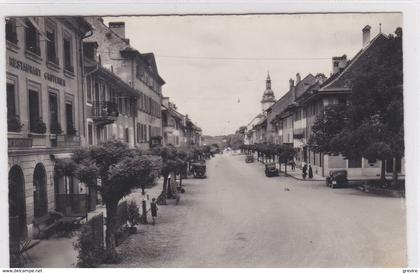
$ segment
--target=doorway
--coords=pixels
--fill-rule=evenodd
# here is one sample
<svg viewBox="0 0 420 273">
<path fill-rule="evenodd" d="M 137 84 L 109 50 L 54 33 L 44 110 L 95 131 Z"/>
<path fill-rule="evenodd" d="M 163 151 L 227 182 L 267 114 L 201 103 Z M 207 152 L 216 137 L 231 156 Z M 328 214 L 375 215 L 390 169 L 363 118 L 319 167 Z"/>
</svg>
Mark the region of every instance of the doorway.
<svg viewBox="0 0 420 273">
<path fill-rule="evenodd" d="M 37 164 L 34 171 L 33 180 L 33 187 L 34 209 L 34 218 L 38 218 L 43 216 L 47 214 L 48 212 L 47 188 L 46 173 L 45 169 L 43 165 L 44 164 L 38 163 L 40 164 Z"/>
</svg>

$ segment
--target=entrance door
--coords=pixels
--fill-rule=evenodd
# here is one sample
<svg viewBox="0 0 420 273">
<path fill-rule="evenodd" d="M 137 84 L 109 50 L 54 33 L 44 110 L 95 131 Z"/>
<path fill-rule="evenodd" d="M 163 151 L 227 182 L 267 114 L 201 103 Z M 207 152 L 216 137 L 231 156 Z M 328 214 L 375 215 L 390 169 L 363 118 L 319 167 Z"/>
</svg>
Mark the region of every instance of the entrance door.
<svg viewBox="0 0 420 273">
<path fill-rule="evenodd" d="M 33 187 L 34 209 L 34 217 L 37 218 L 41 217 L 47 214 L 48 212 L 48 205 L 46 183 L 46 172 L 44 166 L 40 163 L 38 164 L 37 164 L 34 171 L 33 180 Z"/>
<path fill-rule="evenodd" d="M 23 172 L 19 166 L 15 165 L 10 169 L 8 177 L 9 195 L 9 218 L 15 220 L 9 222 L 9 233 L 11 237 L 17 238 L 21 238 L 26 237 L 26 215 L 25 194 L 24 185 L 25 185 Z"/>
</svg>

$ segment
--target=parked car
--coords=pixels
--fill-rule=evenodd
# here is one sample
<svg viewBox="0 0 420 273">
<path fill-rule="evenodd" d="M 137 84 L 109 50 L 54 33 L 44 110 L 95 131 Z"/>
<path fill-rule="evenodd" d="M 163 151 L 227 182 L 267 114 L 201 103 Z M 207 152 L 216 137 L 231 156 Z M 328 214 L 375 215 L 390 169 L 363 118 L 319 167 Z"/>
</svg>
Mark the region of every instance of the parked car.
<svg viewBox="0 0 420 273">
<path fill-rule="evenodd" d="M 191 166 L 191 171 L 195 179 L 196 178 L 206 178 L 206 166 L 205 161 L 196 161 L 198 162 L 193 162 Z"/>
<path fill-rule="evenodd" d="M 278 176 L 279 176 L 279 170 L 276 168 L 276 164 L 274 163 L 266 163 L 265 166 L 265 174 L 267 177 Z"/>
<path fill-rule="evenodd" d="M 347 177 L 347 171 L 345 170 L 335 170 L 329 172 L 329 175 L 326 179 L 326 185 L 332 188 L 343 187 L 347 187 L 349 184 Z"/>
<path fill-rule="evenodd" d="M 251 155 L 247 155 L 245 159 L 245 162 L 248 163 L 253 163 L 254 161 L 254 157 Z"/>
</svg>

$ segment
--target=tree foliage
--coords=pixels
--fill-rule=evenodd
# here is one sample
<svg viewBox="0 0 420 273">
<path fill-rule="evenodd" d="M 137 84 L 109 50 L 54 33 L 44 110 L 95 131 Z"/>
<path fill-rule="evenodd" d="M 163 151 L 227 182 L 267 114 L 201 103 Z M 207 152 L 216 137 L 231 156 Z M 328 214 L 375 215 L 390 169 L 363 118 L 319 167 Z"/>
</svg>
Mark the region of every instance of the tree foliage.
<svg viewBox="0 0 420 273">
<path fill-rule="evenodd" d="M 378 54 L 372 54 L 363 69 L 354 72 L 350 84 L 352 92 L 349 98 L 349 104 L 346 110 L 340 110 L 333 107 L 327 109 L 317 119 L 313 128 L 314 136 L 311 140 L 312 145 L 322 152 L 340 154 L 348 158 L 364 157 L 373 160 L 386 160 L 404 155 L 403 98 L 402 86 L 403 82 L 402 57 L 402 29 L 398 28 L 395 36 L 391 35 L 376 48 Z M 384 178 L 384 164 L 382 164 L 381 178 Z M 394 167 L 394 177 L 397 172 Z"/>
<path fill-rule="evenodd" d="M 74 171 L 74 175 L 82 182 L 99 191 L 105 203 L 107 216 L 106 221 L 107 226 L 106 235 L 107 260 L 110 262 L 116 261 L 117 257 L 115 249 L 116 218 L 118 202 L 125 196 L 131 193 L 132 190 L 139 187 L 143 184 L 148 182 L 155 177 L 160 166 L 158 161 L 152 155 L 144 154 L 139 150 L 129 150 L 127 144 L 117 140 L 111 140 L 98 145 L 80 149 L 74 152 L 72 158 L 77 167 Z M 101 183 L 96 183 L 99 178 Z"/>
</svg>

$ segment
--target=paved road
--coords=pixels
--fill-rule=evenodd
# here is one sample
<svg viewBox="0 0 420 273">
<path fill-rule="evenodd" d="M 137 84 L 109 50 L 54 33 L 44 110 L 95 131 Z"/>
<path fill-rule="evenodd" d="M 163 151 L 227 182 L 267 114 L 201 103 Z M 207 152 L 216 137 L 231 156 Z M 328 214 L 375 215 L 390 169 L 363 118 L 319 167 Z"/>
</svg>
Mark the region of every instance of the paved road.
<svg viewBox="0 0 420 273">
<path fill-rule="evenodd" d="M 119 266 L 164 267 L 402 267 L 406 265 L 405 213 L 404 199 L 383 197 L 368 195 L 353 189 L 332 189 L 325 187 L 324 182 L 306 182 L 283 177 L 267 178 L 263 175 L 263 165 L 257 162 L 250 164 L 244 163 L 244 156 L 217 155 L 207 163 L 208 179 L 201 180 L 191 179 L 185 180 L 187 192 L 182 197 L 180 205 L 161 206 L 158 226 L 144 226 L 141 233 L 130 237 L 129 241 L 122 245 L 124 260 Z"/>
</svg>

